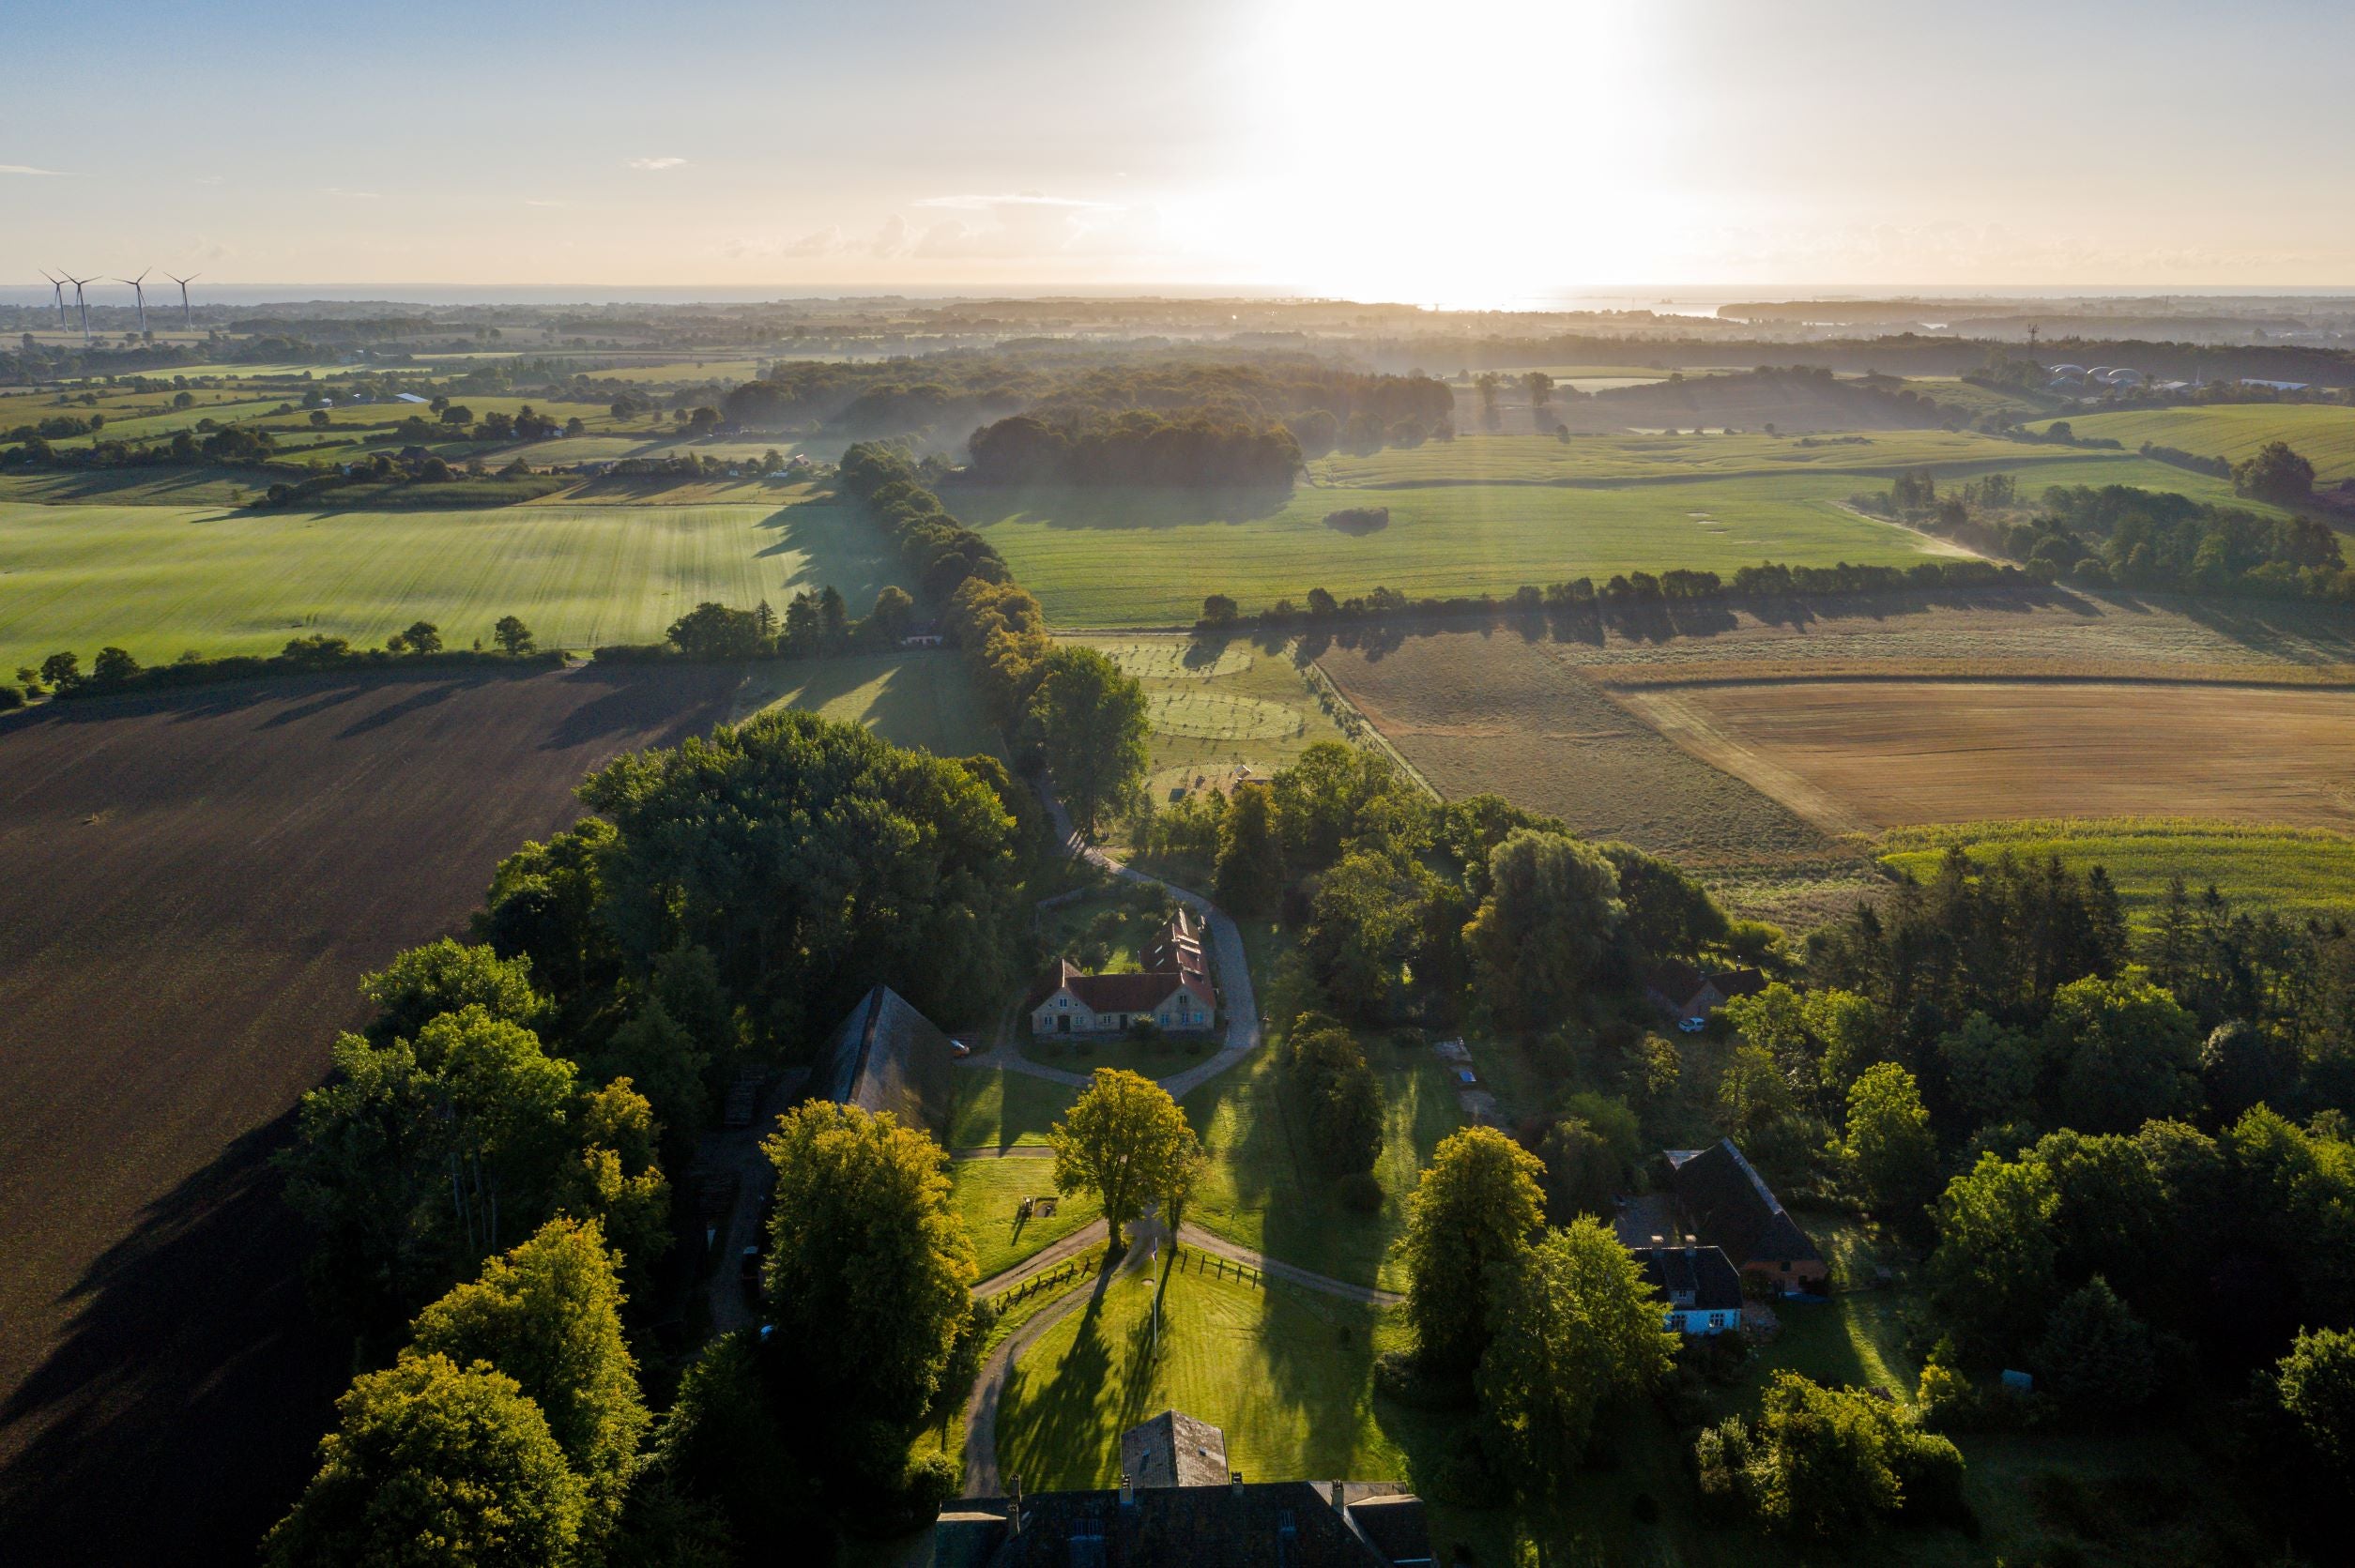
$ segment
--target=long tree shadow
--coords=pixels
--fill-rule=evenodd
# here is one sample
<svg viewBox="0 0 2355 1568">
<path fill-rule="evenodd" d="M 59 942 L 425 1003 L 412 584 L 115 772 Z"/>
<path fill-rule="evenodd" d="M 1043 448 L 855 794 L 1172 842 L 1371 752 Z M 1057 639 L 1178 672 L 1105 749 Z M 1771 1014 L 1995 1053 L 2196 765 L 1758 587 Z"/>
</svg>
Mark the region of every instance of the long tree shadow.
<svg viewBox="0 0 2355 1568">
<path fill-rule="evenodd" d="M 1029 1490 L 1096 1486 L 1110 1456 L 1098 1451 L 1104 1421 L 1102 1399 L 1111 1380 L 1115 1356 L 1104 1328 L 1105 1302 L 1120 1269 L 1118 1260 L 1107 1258 L 1080 1312 L 1072 1348 L 1055 1366 L 1048 1366 L 1035 1344 L 1011 1372 L 998 1415 L 998 1468 L 1002 1477 L 1019 1476 Z"/>
<path fill-rule="evenodd" d="M 299 1277 L 304 1241 L 267 1160 L 290 1136 L 294 1111 L 250 1134 L 149 1209 L 136 1231 L 100 1256 L 71 1290 L 80 1307 L 62 1341 L 0 1408 L 0 1556 L 15 1568 L 55 1562 L 250 1563 L 259 1537 L 298 1492 L 347 1370 L 348 1348 L 312 1317 Z"/>
</svg>

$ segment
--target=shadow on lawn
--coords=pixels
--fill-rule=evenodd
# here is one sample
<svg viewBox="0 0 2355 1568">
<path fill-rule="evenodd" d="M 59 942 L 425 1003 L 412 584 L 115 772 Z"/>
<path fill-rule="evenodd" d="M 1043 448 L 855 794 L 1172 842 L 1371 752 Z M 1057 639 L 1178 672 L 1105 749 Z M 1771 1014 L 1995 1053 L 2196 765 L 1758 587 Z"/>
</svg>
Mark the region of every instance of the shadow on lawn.
<svg viewBox="0 0 2355 1568">
<path fill-rule="evenodd" d="M 285 1511 L 309 1472 L 348 1369 L 346 1348 L 313 1321 L 299 1279 L 303 1241 L 267 1159 L 292 1133 L 292 1111 L 250 1134 L 149 1209 L 136 1231 L 100 1256 L 71 1291 L 81 1308 L 62 1341 L 0 1408 L 0 1443 L 10 1454 L 0 1473 L 0 1537 L 12 1568 L 56 1562 L 250 1563 L 261 1534 Z"/>
<path fill-rule="evenodd" d="M 1019 1476 L 1028 1491 L 1093 1487 L 1110 1457 L 1098 1452 L 1105 1423 L 1100 1399 L 1112 1380 L 1114 1357 L 1103 1332 L 1104 1303 L 1121 1261 L 1108 1256 L 1081 1312 L 1071 1352 L 1052 1370 L 1036 1362 L 1036 1347 L 1017 1365 L 1000 1410 L 999 1473 L 1005 1478 Z"/>
</svg>

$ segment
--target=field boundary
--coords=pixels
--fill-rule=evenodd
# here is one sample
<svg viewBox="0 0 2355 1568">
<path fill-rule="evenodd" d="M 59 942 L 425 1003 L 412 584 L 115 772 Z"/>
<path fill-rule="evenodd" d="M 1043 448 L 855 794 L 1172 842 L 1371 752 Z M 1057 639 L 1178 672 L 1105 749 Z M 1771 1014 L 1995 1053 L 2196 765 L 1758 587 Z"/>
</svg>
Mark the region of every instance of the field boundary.
<svg viewBox="0 0 2355 1568">
<path fill-rule="evenodd" d="M 2065 670 L 1971 664 L 1956 669 L 1919 668 L 1875 668 L 1827 662 L 1765 668 L 1752 662 L 1742 662 L 1751 674 L 1684 670 L 1658 674 L 1623 665 L 1579 665 L 1579 671 L 1603 689 L 1629 693 L 1682 689 L 1764 687 L 1803 684 L 1939 684 L 2118 685 L 2161 688 L 2180 686 L 2259 690 L 2355 690 L 2355 668 L 2337 666 L 2307 670 L 2294 666 L 2274 674 L 2222 667 L 2203 671 L 2194 665 L 2179 675 L 2151 675 L 2140 669 L 2114 670 L 2095 663 Z"/>
<path fill-rule="evenodd" d="M 1444 803 L 1447 798 L 1429 780 L 1355 704 L 1349 699 L 1321 666 L 1313 661 L 1299 667 L 1305 680 L 1341 732 L 1353 742 L 1380 753 L 1434 800 Z"/>
</svg>

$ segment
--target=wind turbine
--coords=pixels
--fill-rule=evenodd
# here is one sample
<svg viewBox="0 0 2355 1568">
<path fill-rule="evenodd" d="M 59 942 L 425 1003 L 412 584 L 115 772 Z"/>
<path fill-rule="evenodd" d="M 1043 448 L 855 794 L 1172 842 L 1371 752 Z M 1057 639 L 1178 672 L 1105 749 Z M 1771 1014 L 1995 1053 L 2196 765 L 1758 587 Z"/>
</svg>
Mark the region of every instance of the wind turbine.
<svg viewBox="0 0 2355 1568">
<path fill-rule="evenodd" d="M 43 270 L 42 275 L 46 281 L 52 282 L 55 296 L 56 306 L 59 312 L 61 332 L 67 328 L 67 316 L 62 296 L 63 282 L 59 278 L 52 277 Z"/>
<path fill-rule="evenodd" d="M 137 309 L 137 317 L 140 335 L 144 339 L 146 335 L 144 303 L 144 280 L 153 269 L 145 269 L 137 279 L 114 279 L 134 288 Z"/>
<path fill-rule="evenodd" d="M 192 330 L 192 312 L 190 306 L 187 285 L 202 274 L 192 274 L 183 278 L 167 274 L 166 276 L 178 284 L 182 295 L 184 314 L 184 327 Z"/>
<path fill-rule="evenodd" d="M 72 283 L 76 289 L 77 304 L 85 348 L 89 346 L 91 341 L 87 318 L 86 300 L 84 294 L 84 285 L 95 278 L 78 279 L 69 276 L 63 281 Z"/>
</svg>

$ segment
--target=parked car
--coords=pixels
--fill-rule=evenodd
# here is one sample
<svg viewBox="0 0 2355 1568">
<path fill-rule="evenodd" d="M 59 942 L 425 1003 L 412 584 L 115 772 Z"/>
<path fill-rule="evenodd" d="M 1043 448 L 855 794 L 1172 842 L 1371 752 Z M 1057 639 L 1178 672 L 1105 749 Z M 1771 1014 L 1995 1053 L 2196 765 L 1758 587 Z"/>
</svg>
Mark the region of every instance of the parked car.
<svg viewBox="0 0 2355 1568">
<path fill-rule="evenodd" d="M 1688 1017 L 1679 1021 L 1677 1027 L 1681 1033 L 1692 1034 L 1702 1032 L 1706 1027 L 1707 1019 L 1701 1017 Z"/>
</svg>

